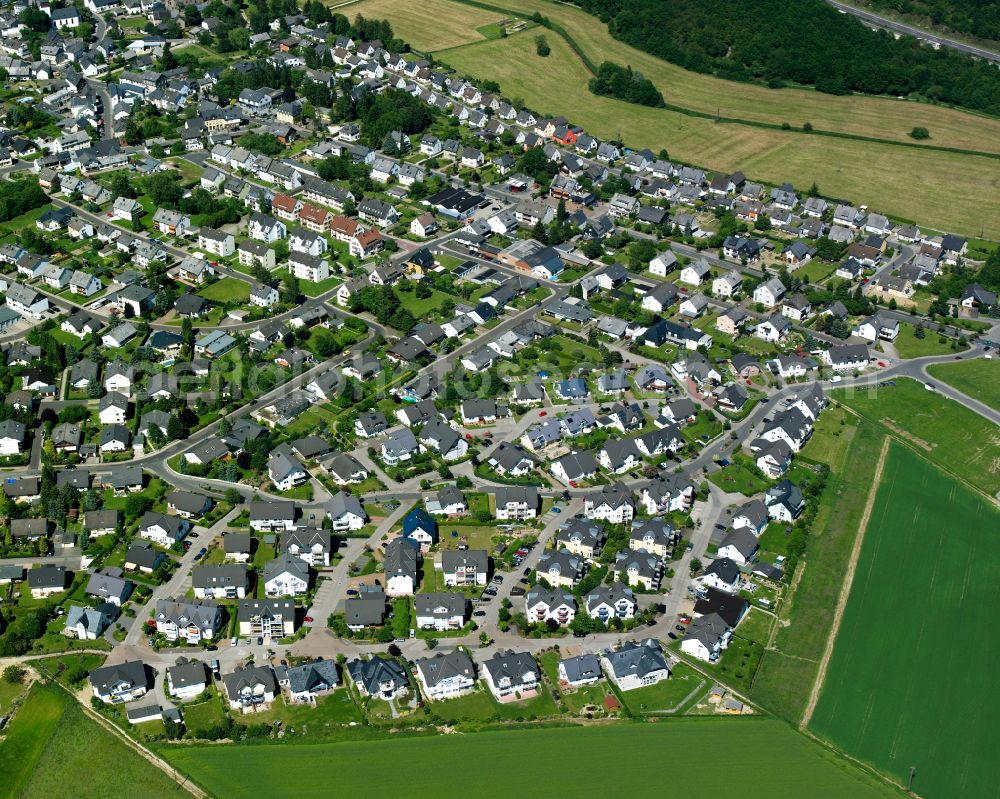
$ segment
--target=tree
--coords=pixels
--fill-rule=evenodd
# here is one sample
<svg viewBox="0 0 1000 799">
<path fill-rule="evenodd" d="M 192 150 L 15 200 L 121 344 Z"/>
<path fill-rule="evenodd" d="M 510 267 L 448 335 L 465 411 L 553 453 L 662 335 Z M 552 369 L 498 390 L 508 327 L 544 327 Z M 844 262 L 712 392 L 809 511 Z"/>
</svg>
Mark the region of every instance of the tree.
<svg viewBox="0 0 1000 799">
<path fill-rule="evenodd" d="M 228 33 L 227 37 L 230 44 L 234 50 L 245 50 L 249 48 L 250 33 L 246 28 L 238 27 L 231 29 Z"/>
<path fill-rule="evenodd" d="M 543 34 L 535 37 L 536 53 L 541 57 L 546 57 L 550 54 L 551 50 L 546 38 Z"/>
<path fill-rule="evenodd" d="M 11 664 L 4 669 L 2 676 L 3 676 L 3 680 L 9 684 L 19 684 L 23 683 L 27 673 L 26 669 L 19 665 L 15 664 Z"/>
<path fill-rule="evenodd" d="M 237 505 L 243 502 L 242 494 L 236 488 L 228 488 L 224 494 L 224 498 L 226 502 L 232 505 Z"/>
<path fill-rule="evenodd" d="M 168 421 L 167 430 L 167 435 L 169 440 L 173 441 L 182 439 L 186 437 L 187 433 L 183 424 L 177 415 L 171 415 Z"/>
<path fill-rule="evenodd" d="M 925 140 L 931 137 L 927 127 L 917 126 L 911 129 L 909 136 L 915 140 Z"/>
</svg>

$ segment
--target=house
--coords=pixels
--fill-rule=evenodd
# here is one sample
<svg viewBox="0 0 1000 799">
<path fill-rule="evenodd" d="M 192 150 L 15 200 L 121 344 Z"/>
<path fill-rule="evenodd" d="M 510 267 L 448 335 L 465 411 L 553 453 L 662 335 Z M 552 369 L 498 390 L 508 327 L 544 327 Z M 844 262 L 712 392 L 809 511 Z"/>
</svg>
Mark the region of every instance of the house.
<svg viewBox="0 0 1000 799">
<path fill-rule="evenodd" d="M 391 540 L 385 549 L 384 567 L 386 591 L 387 596 L 412 596 L 415 590 L 417 579 L 419 556 L 419 545 L 411 539 L 404 537 L 399 537 Z"/>
<path fill-rule="evenodd" d="M 329 566 L 333 545 L 331 534 L 327 531 L 304 528 L 290 530 L 281 536 L 281 550 L 293 556 L 301 559 L 309 565 L 316 567 Z"/>
<path fill-rule="evenodd" d="M 693 482 L 683 474 L 662 474 L 650 482 L 640 491 L 639 501 L 644 507 L 645 512 L 651 515 L 661 515 L 669 512 L 682 511 L 687 511 L 693 503 L 695 492 L 695 488 Z"/>
<path fill-rule="evenodd" d="M 191 582 L 195 599 L 241 599 L 245 597 L 250 586 L 249 574 L 246 564 L 212 564 L 210 565 L 195 565 L 191 572 Z"/>
<path fill-rule="evenodd" d="M 642 309 L 650 311 L 654 313 L 662 313 L 675 303 L 679 293 L 677 287 L 672 283 L 668 282 L 664 282 L 657 285 L 643 296 L 641 303 Z"/>
<path fill-rule="evenodd" d="M 791 321 L 784 315 L 776 313 L 756 326 L 754 333 L 755 336 L 765 341 L 773 343 L 783 341 L 792 328 Z"/>
<path fill-rule="evenodd" d="M 628 585 L 642 586 L 648 590 L 654 590 L 658 588 L 662 577 L 663 568 L 661 559 L 656 555 L 643 549 L 629 549 L 618 550 L 613 568 L 614 578 Z"/>
<path fill-rule="evenodd" d="M 248 236 L 254 240 L 266 243 L 273 243 L 287 237 L 287 228 L 283 222 L 270 216 L 255 211 L 250 216 L 248 227 Z"/>
<path fill-rule="evenodd" d="M 793 522 L 805 508 L 805 500 L 798 486 L 787 479 L 784 479 L 767 489 L 764 500 L 768 515 L 772 519 L 788 523 Z"/>
<path fill-rule="evenodd" d="M 152 573 L 165 561 L 166 557 L 162 552 L 153 548 L 149 541 L 133 541 L 125 553 L 123 565 L 126 570 L 138 571 L 148 574 Z"/>
<path fill-rule="evenodd" d="M 463 402 L 460 407 L 460 413 L 464 425 L 477 424 L 488 424 L 508 416 L 509 412 L 504 406 L 500 406 L 492 399 L 474 399 Z"/>
<path fill-rule="evenodd" d="M 728 593 L 736 593 L 740 583 L 740 572 L 738 564 L 729 558 L 721 557 L 713 561 L 705 570 L 704 574 L 700 579 L 703 586 L 709 586 Z"/>
<path fill-rule="evenodd" d="M 131 593 L 132 585 L 130 581 L 123 579 L 121 570 L 113 567 L 108 567 L 101 571 L 93 572 L 90 576 L 85 590 L 86 594 L 118 607 L 122 606 Z"/>
<path fill-rule="evenodd" d="M 397 660 L 376 655 L 366 660 L 358 659 L 348 663 L 348 672 L 358 691 L 362 696 L 368 696 L 388 700 L 398 698 L 409 690 L 409 680 L 406 670 Z"/>
<path fill-rule="evenodd" d="M 587 595 L 585 601 L 587 614 L 593 619 L 597 620 L 606 625 L 614 619 L 624 620 L 634 618 L 637 607 L 637 602 L 631 588 L 619 581 L 615 581 L 608 585 L 600 585 Z"/>
<path fill-rule="evenodd" d="M 165 677 L 165 684 L 170 695 L 182 700 L 190 700 L 196 698 L 206 690 L 209 684 L 208 671 L 203 662 L 193 660 L 186 663 L 180 663 L 167 669 Z"/>
<path fill-rule="evenodd" d="M 467 621 L 469 600 L 462 594 L 443 592 L 418 594 L 414 596 L 414 602 L 416 625 L 419 629 L 440 631 L 461 630 Z"/>
<path fill-rule="evenodd" d="M 785 288 L 781 281 L 777 278 L 771 278 L 756 287 L 753 293 L 753 298 L 754 302 L 759 303 L 769 308 L 777 307 L 785 293 Z"/>
<path fill-rule="evenodd" d="M 620 690 L 625 691 L 656 684 L 670 678 L 670 669 L 660 643 L 653 639 L 647 639 L 641 643 L 627 642 L 616 650 L 607 649 L 602 653 L 601 664 L 605 674 L 611 679 Z"/>
<path fill-rule="evenodd" d="M 574 688 L 597 682 L 601 676 L 601 669 L 597 657 L 591 654 L 587 654 L 560 660 L 558 667 L 559 686 Z"/>
<path fill-rule="evenodd" d="M 990 309 L 997 304 L 997 294 L 986 289 L 977 283 L 969 283 L 963 290 L 960 299 L 960 304 L 963 309 L 981 311 Z"/>
<path fill-rule="evenodd" d="M 440 489 L 434 497 L 427 497 L 424 502 L 426 510 L 433 515 L 445 515 L 451 517 L 464 515 L 469 508 L 462 492 L 454 486 L 446 485 Z"/>
<path fill-rule="evenodd" d="M 632 524 L 632 528 L 629 537 L 629 547 L 636 551 L 643 550 L 662 559 L 667 559 L 672 557 L 676 547 L 680 541 L 680 533 L 671 522 L 658 519 L 635 519 Z"/>
<path fill-rule="evenodd" d="M 607 534 L 602 524 L 583 519 L 572 518 L 562 523 L 556 532 L 554 545 L 558 548 L 592 561 L 599 556 L 607 539 Z"/>
<path fill-rule="evenodd" d="M 520 477 L 530 473 L 534 468 L 535 462 L 521 445 L 502 441 L 492 452 L 489 457 L 487 463 L 501 476 L 510 475 L 516 477 Z"/>
<path fill-rule="evenodd" d="M 718 546 L 717 553 L 718 558 L 727 558 L 740 565 L 745 565 L 753 560 L 759 547 L 757 536 L 746 526 L 729 530 Z"/>
<path fill-rule="evenodd" d="M 26 432 L 26 428 L 23 423 L 7 419 L 0 423 L 0 455 L 6 456 L 19 454 L 25 441 Z"/>
<path fill-rule="evenodd" d="M 780 439 L 771 443 L 760 438 L 760 446 L 755 448 L 752 443 L 751 447 L 755 450 L 755 465 L 770 479 L 776 479 L 784 474 L 791 462 L 792 450 L 785 441 Z"/>
<path fill-rule="evenodd" d="M 496 488 L 496 518 L 500 520 L 513 520 L 522 521 L 537 518 L 539 502 L 537 487 L 532 486 L 510 486 Z"/>
<path fill-rule="evenodd" d="M 174 491 L 167 495 L 168 510 L 186 519 L 192 519 L 201 517 L 210 510 L 213 504 L 213 500 L 207 496 L 199 493 L 184 491 Z"/>
<path fill-rule="evenodd" d="M 65 625 L 63 629 L 63 635 L 81 640 L 95 640 L 101 637 L 113 621 L 113 616 L 101 609 L 82 606 L 73 604 L 69 606 L 65 616 Z"/>
<path fill-rule="evenodd" d="M 718 660 L 723 650 L 727 648 L 732 636 L 732 628 L 716 613 L 708 613 L 693 620 L 689 626 L 681 644 L 681 650 L 691 656 L 707 662 L 714 662 Z"/>
<path fill-rule="evenodd" d="M 686 317 L 693 319 L 699 317 L 704 311 L 708 304 L 708 300 L 703 294 L 699 293 L 691 296 L 682 301 L 679 307 L 679 312 Z"/>
<path fill-rule="evenodd" d="M 536 587 L 525 594 L 525 612 L 528 622 L 559 626 L 566 626 L 572 622 L 576 613 L 576 602 L 571 592 L 563 590 L 552 590 Z"/>
<path fill-rule="evenodd" d="M 119 704 L 129 702 L 145 695 L 151 686 L 145 665 L 139 660 L 121 662 L 116 665 L 99 667 L 90 672 L 89 681 L 95 697 L 108 704 Z"/>
<path fill-rule="evenodd" d="M 858 370 L 866 368 L 870 362 L 868 347 L 862 343 L 854 345 L 835 345 L 824 352 L 822 356 L 825 363 L 837 372 Z"/>
<path fill-rule="evenodd" d="M 344 612 L 345 622 L 348 628 L 353 631 L 359 631 L 369 627 L 382 626 L 385 620 L 386 606 L 386 594 L 379 589 L 364 590 L 358 598 L 347 599 L 344 604 Z"/>
<path fill-rule="evenodd" d="M 711 276 L 711 271 L 707 262 L 700 257 L 698 260 L 683 267 L 681 271 L 678 279 L 682 282 L 695 286 L 699 286 Z"/>
<path fill-rule="evenodd" d="M 491 692 L 498 701 L 503 702 L 516 701 L 533 697 L 537 694 L 541 676 L 540 669 L 530 654 L 526 652 L 515 652 L 511 650 L 498 650 L 493 656 L 482 664 L 484 681 Z"/>
<path fill-rule="evenodd" d="M 743 279 L 741 274 L 733 269 L 714 279 L 712 283 L 712 291 L 714 296 L 724 298 L 729 298 L 740 291 Z"/>
<path fill-rule="evenodd" d="M 262 576 L 266 597 L 298 596 L 306 594 L 310 584 L 310 566 L 305 561 L 286 552 L 266 564 Z"/>
<path fill-rule="evenodd" d="M 327 516 L 331 522 L 333 531 L 348 531 L 362 529 L 367 519 L 362 502 L 356 495 L 340 491 L 328 500 L 325 507 Z"/>
<path fill-rule="evenodd" d="M 269 456 L 267 464 L 269 479 L 278 491 L 288 491 L 309 481 L 309 473 L 293 453 L 289 444 L 282 444 L 272 450 Z"/>
<path fill-rule="evenodd" d="M 410 460 L 423 449 L 412 431 L 407 428 L 401 428 L 389 432 L 387 436 L 381 443 L 381 459 L 387 466 L 393 466 Z"/>
<path fill-rule="evenodd" d="M 333 660 L 316 660 L 285 669 L 285 679 L 291 701 L 295 703 L 302 703 L 315 702 L 319 696 L 335 689 L 339 684 L 338 666 Z"/>
<path fill-rule="evenodd" d="M 275 598 L 269 599 L 246 599 L 238 601 L 237 610 L 237 618 L 239 634 L 246 637 L 262 637 L 276 640 L 293 634 L 295 630 L 295 605 L 293 600 Z"/>
<path fill-rule="evenodd" d="M 188 521 L 152 511 L 147 511 L 140 520 L 139 531 L 140 537 L 151 541 L 165 547 L 169 547 L 180 541 L 186 536 L 190 526 Z"/>
<path fill-rule="evenodd" d="M 536 573 L 539 579 L 543 579 L 549 586 L 572 588 L 582 577 L 587 568 L 587 564 L 583 558 L 564 549 L 543 551 L 536 567 Z"/>
<path fill-rule="evenodd" d="M 178 211 L 162 208 L 158 208 L 153 217 L 153 224 L 156 229 L 163 234 L 179 236 L 186 236 L 191 227 L 191 219 Z"/>
<path fill-rule="evenodd" d="M 266 308 L 270 308 L 278 303 L 279 297 L 277 290 L 270 286 L 265 284 L 257 284 L 252 290 L 249 299 L 250 303 L 259 307 Z M 222 331 L 217 330 L 212 333 L 222 333 Z"/>
<path fill-rule="evenodd" d="M 402 527 L 402 536 L 414 542 L 422 551 L 426 551 L 438 542 L 438 530 L 436 521 L 424 508 L 415 507 L 404 517 Z"/>
<path fill-rule="evenodd" d="M 613 483 L 607 486 L 603 486 L 585 497 L 584 511 L 586 518 L 591 519 L 605 520 L 615 524 L 623 524 L 632 520 L 635 510 L 635 504 L 630 490 L 621 483 Z"/>
<path fill-rule="evenodd" d="M 487 584 L 489 569 L 489 557 L 485 550 L 449 550 L 441 551 L 440 563 L 445 587 L 478 586 L 483 586 Z"/>
<path fill-rule="evenodd" d="M 438 653 L 431 657 L 422 658 L 415 661 L 417 681 L 426 697 L 432 701 L 454 698 L 471 692 L 475 688 L 476 674 L 475 667 L 467 652 L 461 649 L 457 649 L 449 653 Z"/>
<path fill-rule="evenodd" d="M 883 314 L 877 313 L 859 323 L 852 331 L 852 335 L 862 338 L 869 343 L 873 344 L 880 340 L 892 342 L 898 337 L 900 326 L 899 320 Z"/>
<path fill-rule="evenodd" d="M 243 710 L 267 707 L 279 692 L 279 688 L 273 669 L 267 665 L 258 666 L 248 665 L 236 668 L 234 672 L 223 677 L 225 693 L 231 708 Z"/>
<path fill-rule="evenodd" d="M 67 587 L 67 574 L 66 567 L 47 564 L 36 566 L 27 571 L 27 581 L 33 599 L 43 599 L 65 591 Z"/>
</svg>

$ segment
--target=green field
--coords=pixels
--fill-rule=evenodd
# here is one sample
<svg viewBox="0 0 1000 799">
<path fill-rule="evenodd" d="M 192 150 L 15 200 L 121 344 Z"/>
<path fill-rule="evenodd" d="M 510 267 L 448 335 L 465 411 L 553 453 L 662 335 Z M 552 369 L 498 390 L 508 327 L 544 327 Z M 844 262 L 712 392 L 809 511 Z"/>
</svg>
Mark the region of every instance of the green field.
<svg viewBox="0 0 1000 799">
<path fill-rule="evenodd" d="M 236 303 L 245 301 L 249 298 L 251 287 L 247 282 L 232 277 L 225 277 L 201 289 L 197 293 L 207 300 L 218 303 L 232 302 Z"/>
<path fill-rule="evenodd" d="M 23 707 L 15 717 L 0 748 L 0 797 L 4 799 L 101 799 L 112 796 L 128 799 L 146 799 L 150 797 L 186 797 L 191 796 L 155 767 L 84 715 L 77 702 L 61 689 L 53 686 L 36 685 L 32 689 Z"/>
<path fill-rule="evenodd" d="M 992 496 L 1000 490 L 1000 441 L 994 424 L 956 402 L 923 388 L 916 380 L 897 378 L 895 386 L 882 386 L 870 391 L 839 390 L 831 393 L 832 397 L 916 448 L 932 462 L 964 480 L 974 487 Z"/>
<path fill-rule="evenodd" d="M 181 747 L 163 752 L 182 771 L 220 799 L 264 795 L 293 795 L 298 799 L 330 796 L 334 783 L 338 795 L 383 795 L 399 790 L 402 779 L 409 799 L 466 795 L 487 784 L 491 795 L 516 793 L 590 797 L 622 794 L 660 784 L 659 794 L 668 797 L 689 796 L 706 791 L 731 792 L 737 778 L 741 796 L 751 799 L 801 799 L 806 784 L 810 799 L 871 799 L 901 795 L 775 720 L 699 720 L 638 725 L 618 724 L 602 727 L 517 730 L 437 737 L 418 737 L 353 743 L 289 746 Z M 726 768 L 719 768 L 720 753 L 725 753 Z M 611 755 L 613 767 L 603 766 Z"/>
<path fill-rule="evenodd" d="M 668 148 L 672 158 L 714 169 L 741 170 L 751 177 L 778 184 L 789 180 L 800 186 L 817 182 L 825 194 L 867 202 L 887 213 L 971 235 L 1000 236 L 1000 196 L 995 161 L 988 157 L 805 133 L 798 130 L 807 120 L 817 130 L 909 143 L 908 133 L 916 124 L 930 128 L 936 145 L 997 153 L 999 121 L 944 108 L 875 97 L 832 97 L 809 90 L 789 89 L 773 90 L 689 72 L 614 40 L 599 19 L 571 6 L 535 0 L 498 0 L 489 4 L 500 12 L 528 14 L 537 9 L 561 26 L 593 64 L 608 59 L 632 66 L 659 86 L 667 102 L 711 117 L 694 116 L 674 110 L 646 108 L 589 93 L 587 66 L 557 31 L 546 32 L 551 54 L 544 59 L 535 54 L 535 30 L 485 42 L 477 30 L 483 9 L 448 0 L 433 0 L 434 11 L 441 14 L 429 30 L 414 24 L 412 5 L 400 6 L 399 0 L 364 0 L 353 8 L 367 16 L 385 15 L 417 49 L 440 50 L 439 58 L 459 72 L 498 81 L 505 95 L 522 102 L 541 114 L 562 114 L 599 138 L 622 138 L 630 147 Z M 930 176 L 937 188 L 933 199 L 918 188 Z M 715 122 L 714 114 L 748 120 L 751 124 Z M 758 122 L 792 125 L 792 131 L 761 127 Z M 433 42 L 446 30 L 449 44 Z M 468 44 L 453 46 L 462 37 Z"/>
<path fill-rule="evenodd" d="M 994 409 L 1000 411 L 1000 362 L 996 359 L 986 360 L 981 358 L 944 364 L 935 364 L 927 367 L 930 374 L 972 398 L 976 399 Z"/>
<path fill-rule="evenodd" d="M 813 435 L 800 456 L 825 463 L 831 470 L 811 531 L 804 564 L 800 566 L 795 589 L 779 608 L 779 625 L 771 649 L 766 649 L 749 695 L 768 711 L 797 724 L 801 720 L 831 628 L 845 568 L 852 549 L 884 438 L 878 426 L 858 421 L 844 410 L 831 406 L 820 416 Z"/>
<path fill-rule="evenodd" d="M 923 338 L 916 338 L 916 327 L 904 323 L 900 325 L 899 335 L 893 344 L 901 358 L 914 358 L 937 355 L 946 354 L 952 351 L 950 340 L 944 339 L 934 332 L 926 331 Z"/>
<path fill-rule="evenodd" d="M 994 679 L 996 652 L 992 635 L 996 588 L 1000 581 L 1000 511 L 902 445 L 894 444 L 890 449 L 850 595 L 811 729 L 847 752 L 905 783 L 911 765 L 918 769 L 913 789 L 927 798 L 995 796 L 1000 777 L 1000 762 L 996 757 L 995 719 L 1000 712 L 1000 698 Z"/>
</svg>

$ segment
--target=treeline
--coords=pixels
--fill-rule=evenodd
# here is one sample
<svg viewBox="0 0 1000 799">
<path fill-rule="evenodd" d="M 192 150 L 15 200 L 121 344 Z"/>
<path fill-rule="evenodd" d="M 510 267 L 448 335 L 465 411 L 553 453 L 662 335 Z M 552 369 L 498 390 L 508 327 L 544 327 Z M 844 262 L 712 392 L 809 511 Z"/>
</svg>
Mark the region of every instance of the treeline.
<svg viewBox="0 0 1000 799">
<path fill-rule="evenodd" d="M 982 2 L 978 0 L 867 0 L 866 5 L 877 11 L 890 10 L 906 15 L 913 15 L 925 18 L 936 24 L 944 26 L 954 31 L 973 35 L 981 39 L 1000 40 L 1000 4 L 993 2 Z"/>
<path fill-rule="evenodd" d="M 687 69 L 739 81 L 759 81 L 776 88 L 788 83 L 814 86 L 817 90 L 833 94 L 859 93 L 901 96 L 913 95 L 986 113 L 1000 114 L 1000 73 L 991 65 L 948 50 L 935 50 L 908 36 L 897 40 L 887 32 L 871 30 L 855 18 L 841 14 L 822 0 L 761 0 L 752 4 L 734 0 L 705 0 L 696 4 L 677 0 L 576 0 L 582 8 L 604 20 L 615 38 Z"/>
<path fill-rule="evenodd" d="M 664 100 L 662 95 L 652 82 L 633 70 L 630 66 L 625 67 L 609 61 L 604 61 L 600 66 L 596 75 L 589 82 L 589 90 L 595 94 L 617 98 L 628 102 L 651 107 L 664 107 Z"/>
<path fill-rule="evenodd" d="M 18 216 L 48 203 L 49 199 L 45 192 L 41 189 L 36 179 L 29 178 L 21 180 L 0 182 L 0 222 L 6 222 Z"/>
</svg>

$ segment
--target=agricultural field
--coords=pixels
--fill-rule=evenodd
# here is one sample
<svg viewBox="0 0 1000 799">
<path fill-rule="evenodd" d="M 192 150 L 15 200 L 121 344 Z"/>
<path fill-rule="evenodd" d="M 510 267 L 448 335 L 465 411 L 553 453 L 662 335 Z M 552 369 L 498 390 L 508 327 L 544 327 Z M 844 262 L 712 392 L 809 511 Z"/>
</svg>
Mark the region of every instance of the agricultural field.
<svg viewBox="0 0 1000 799">
<path fill-rule="evenodd" d="M 796 724 L 801 720 L 831 628 L 845 568 L 852 550 L 884 438 L 881 428 L 857 419 L 842 409 L 831 406 L 820 417 L 813 436 L 801 453 L 801 457 L 827 464 L 831 470 L 811 529 L 804 563 L 800 566 L 788 598 L 780 605 L 778 627 L 771 649 L 765 650 L 749 696 L 768 711 Z"/>
<path fill-rule="evenodd" d="M 997 435 L 996 426 L 974 412 L 937 393 L 927 391 L 914 379 L 897 379 L 894 386 L 880 385 L 876 389 L 862 391 L 840 390 L 831 392 L 831 397 L 915 448 L 933 463 L 991 496 L 1000 491 L 1000 439 Z"/>
<path fill-rule="evenodd" d="M 811 799 L 877 799 L 902 795 L 775 720 L 697 720 L 685 722 L 548 729 L 524 729 L 451 736 L 446 744 L 436 737 L 397 737 L 387 740 L 309 746 L 180 747 L 164 751 L 174 765 L 219 799 L 292 792 L 299 799 L 328 796 L 334 779 L 340 793 L 374 795 L 397 791 L 402 777 L 412 799 L 441 797 L 441 751 L 447 745 L 449 782 L 453 785 L 491 785 L 491 793 L 552 791 L 560 795 L 590 796 L 644 790 L 669 776 L 670 796 L 732 790 L 734 773 L 740 775 L 740 794 L 747 799 L 798 799 L 807 783 Z M 537 762 L 541 751 L 550 762 L 603 763 L 613 751 L 615 768 L 589 767 L 549 769 L 522 766 Z M 662 759 L 648 756 L 654 751 L 683 754 L 683 767 L 669 768 Z M 728 768 L 718 769 L 718 752 L 726 752 Z M 357 768 L 358 763 L 382 764 L 381 768 Z"/>
<path fill-rule="evenodd" d="M 813 731 L 851 755 L 905 783 L 911 766 L 916 767 L 915 791 L 927 798 L 994 795 L 1000 775 L 993 721 L 1000 712 L 1000 700 L 992 676 L 996 653 L 984 638 L 993 625 L 994 588 L 1000 581 L 1000 556 L 995 554 L 1000 528 L 1000 512 L 987 501 L 904 446 L 892 444 L 863 543 L 860 560 L 818 704 L 810 726 Z"/>
<path fill-rule="evenodd" d="M 945 364 L 935 364 L 928 367 L 928 371 L 932 376 L 956 389 L 1000 412 L 1000 361 L 995 359 L 987 360 L 981 358 Z"/>
<path fill-rule="evenodd" d="M 400 0 L 364 0 L 340 11 L 351 17 L 359 13 L 367 18 L 378 19 L 387 19 L 391 22 L 394 34 L 419 51 L 436 51 L 489 38 L 490 27 L 505 18 L 501 13 L 453 3 L 446 0 L 425 0 L 417 4 Z M 476 29 L 484 27 L 488 29 L 485 33 Z"/>
<path fill-rule="evenodd" d="M 457 47 L 440 54 L 440 59 L 461 73 L 497 80 L 506 96 L 522 101 L 540 113 L 562 114 L 600 138 L 621 138 L 632 147 L 667 148 L 672 158 L 714 169 L 741 170 L 751 177 L 777 184 L 788 181 L 804 187 L 816 182 L 825 194 L 862 201 L 900 218 L 911 219 L 972 235 L 1000 235 L 1000 196 L 996 166 L 993 158 L 840 138 L 733 123 L 723 123 L 670 110 L 648 108 L 589 93 L 587 67 L 555 30 L 545 33 L 552 53 L 545 59 L 535 53 L 535 30 Z M 528 14 L 537 8 L 564 27 L 593 62 L 609 58 L 637 68 L 656 83 L 670 103 L 704 112 L 798 127 L 808 121 L 817 129 L 903 141 L 914 124 L 931 128 L 933 144 L 996 152 L 1000 122 L 948 109 L 878 98 L 833 97 L 806 90 L 771 90 L 690 73 L 614 40 L 599 20 L 571 7 L 532 0 L 498 0 L 499 7 Z M 448 10 L 448 24 L 481 10 L 448 0 L 434 0 Z M 933 203 L 917 184 L 928 176 L 940 190 Z M 405 26 L 404 17 L 382 8 L 391 21 Z M 355 6 L 367 15 L 368 0 Z M 382 0 L 372 0 L 374 10 Z"/>
<path fill-rule="evenodd" d="M 111 795 L 125 799 L 143 799 L 147 797 L 189 797 L 188 793 L 164 774 L 87 717 L 75 701 L 61 689 L 53 686 L 35 685 L 10 727 L 0 751 L 0 798 L 7 799 L 42 797 L 49 799 L 100 799 Z M 72 776 L 87 775 L 84 781 Z"/>
</svg>

